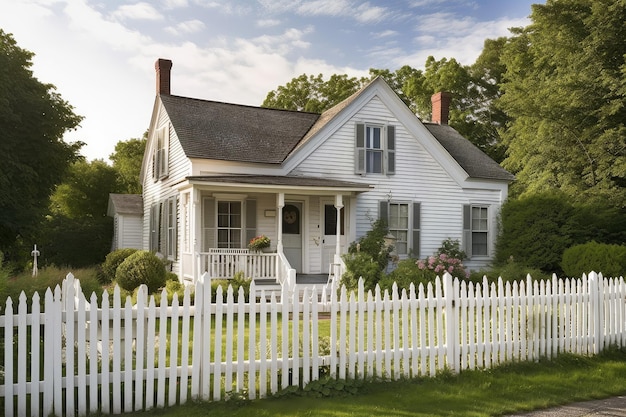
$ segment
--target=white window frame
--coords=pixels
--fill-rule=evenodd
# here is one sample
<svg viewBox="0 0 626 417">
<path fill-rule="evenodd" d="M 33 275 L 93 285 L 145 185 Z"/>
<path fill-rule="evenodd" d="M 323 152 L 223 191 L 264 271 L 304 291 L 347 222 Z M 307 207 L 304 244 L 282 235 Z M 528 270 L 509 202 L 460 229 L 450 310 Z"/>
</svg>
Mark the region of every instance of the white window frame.
<svg viewBox="0 0 626 417">
<path fill-rule="evenodd" d="M 216 228 L 216 243 L 218 248 L 241 248 L 245 246 L 243 239 L 245 229 L 244 220 L 244 203 L 240 200 L 217 200 L 216 205 L 216 213 L 217 217 Z M 233 214 L 231 210 L 233 204 L 238 204 L 239 208 L 239 227 L 233 227 L 232 224 Z M 228 226 L 220 226 L 220 216 L 228 216 Z M 237 231 L 239 235 L 239 242 L 234 242 L 231 239 L 231 234 L 233 231 Z M 225 242 L 220 240 L 220 231 L 227 231 L 228 238 Z M 224 204 L 228 204 L 228 213 L 220 213 L 220 206 Z M 226 246 L 222 245 L 226 242 Z"/>
<path fill-rule="evenodd" d="M 173 260 L 177 259 L 178 246 L 177 237 L 178 220 L 177 199 L 176 197 L 170 197 L 164 202 L 165 206 L 165 231 L 166 235 L 165 250 L 165 254 L 169 260 Z"/>
<path fill-rule="evenodd" d="M 379 217 L 385 221 L 390 234 L 396 238 L 396 242 L 394 252 L 401 258 L 406 258 L 410 256 L 420 257 L 420 246 L 421 232 L 420 228 L 421 222 L 421 203 L 418 201 L 390 200 L 380 202 L 380 209 Z M 406 227 L 399 227 L 399 223 L 394 223 L 391 216 L 392 212 L 392 206 L 398 207 L 398 214 L 402 206 L 406 207 Z M 406 239 L 401 239 L 399 231 L 406 233 Z M 398 243 L 404 244 L 404 249 L 401 251 L 398 250 Z"/>
<path fill-rule="evenodd" d="M 464 250 L 468 258 L 490 257 L 490 237 L 491 233 L 490 216 L 490 206 L 483 204 L 468 204 L 463 207 L 464 241 Z M 484 236 L 484 243 L 477 243 L 477 238 L 479 235 Z M 476 249 L 482 249 L 479 251 Z"/>
<path fill-rule="evenodd" d="M 390 175 L 395 174 L 396 132 L 395 126 L 376 123 L 355 123 L 355 173 L 359 175 Z M 374 143 L 374 133 L 379 131 L 379 144 Z M 375 155 L 379 155 L 379 168 L 373 163 L 375 159 Z"/>
</svg>

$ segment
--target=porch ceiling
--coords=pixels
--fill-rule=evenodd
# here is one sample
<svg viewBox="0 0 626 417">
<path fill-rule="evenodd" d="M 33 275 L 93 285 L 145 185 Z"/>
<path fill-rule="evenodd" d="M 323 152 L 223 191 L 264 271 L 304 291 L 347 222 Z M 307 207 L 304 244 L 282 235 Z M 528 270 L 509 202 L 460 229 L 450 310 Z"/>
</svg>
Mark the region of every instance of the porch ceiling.
<svg viewBox="0 0 626 417">
<path fill-rule="evenodd" d="M 244 175 L 237 175 L 235 176 L 189 176 L 181 186 L 189 185 L 224 186 L 239 188 L 253 188 L 257 189 L 270 188 L 273 192 L 278 191 L 301 192 L 312 191 L 316 192 L 325 191 L 334 193 L 340 192 L 360 193 L 370 191 L 374 185 L 315 177 L 289 176 Z"/>
</svg>

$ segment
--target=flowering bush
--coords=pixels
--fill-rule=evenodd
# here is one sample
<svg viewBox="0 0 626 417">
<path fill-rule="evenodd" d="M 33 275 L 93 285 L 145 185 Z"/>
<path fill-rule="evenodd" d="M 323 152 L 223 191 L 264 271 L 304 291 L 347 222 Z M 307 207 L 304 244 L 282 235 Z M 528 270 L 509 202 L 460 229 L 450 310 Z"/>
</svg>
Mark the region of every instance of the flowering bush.
<svg viewBox="0 0 626 417">
<path fill-rule="evenodd" d="M 248 244 L 248 248 L 251 250 L 260 250 L 264 248 L 268 248 L 270 245 L 270 240 L 267 236 L 263 235 L 262 235 L 252 238 Z"/>
<path fill-rule="evenodd" d="M 466 271 L 461 259 L 452 257 L 445 253 L 440 253 L 440 254 L 431 256 L 424 260 L 418 260 L 416 263 L 420 270 L 429 270 L 438 275 L 442 275 L 446 272 L 450 273 L 454 277 L 465 278 L 469 278 L 469 272 Z"/>
</svg>

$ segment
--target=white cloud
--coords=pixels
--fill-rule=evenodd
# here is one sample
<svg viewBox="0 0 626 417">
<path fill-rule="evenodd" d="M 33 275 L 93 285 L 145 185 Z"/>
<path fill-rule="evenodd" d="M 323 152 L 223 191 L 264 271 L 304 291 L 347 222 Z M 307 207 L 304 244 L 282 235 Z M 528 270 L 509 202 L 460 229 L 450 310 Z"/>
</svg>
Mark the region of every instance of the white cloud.
<svg viewBox="0 0 626 417">
<path fill-rule="evenodd" d="M 196 33 L 201 31 L 205 28 L 205 24 L 202 21 L 194 19 L 195 20 L 190 20 L 181 22 L 174 26 L 168 26 L 165 30 L 169 33 L 176 36 L 180 36 L 188 34 Z"/>
<path fill-rule="evenodd" d="M 264 19 L 256 21 L 256 25 L 257 27 L 264 28 L 274 27 L 280 25 L 281 21 L 277 19 Z"/>
<path fill-rule="evenodd" d="M 372 33 L 372 37 L 380 39 L 390 37 L 398 34 L 398 32 L 393 30 L 385 30 L 385 31 L 374 33 Z"/>
<path fill-rule="evenodd" d="M 137 20 L 162 20 L 163 17 L 151 4 L 143 2 L 130 5 L 122 5 L 114 12 L 111 14 L 116 18 L 122 20 L 128 19 Z"/>
</svg>

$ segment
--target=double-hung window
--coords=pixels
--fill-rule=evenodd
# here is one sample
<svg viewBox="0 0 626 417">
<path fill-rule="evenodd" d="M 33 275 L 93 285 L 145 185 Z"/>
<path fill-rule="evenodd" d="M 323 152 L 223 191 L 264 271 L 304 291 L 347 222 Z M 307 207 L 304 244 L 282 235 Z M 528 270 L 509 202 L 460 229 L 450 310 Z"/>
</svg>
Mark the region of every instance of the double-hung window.
<svg viewBox="0 0 626 417">
<path fill-rule="evenodd" d="M 256 199 L 247 199 L 242 195 L 225 195 L 218 196 L 218 198 L 208 197 L 203 198 L 202 207 L 203 214 L 202 225 L 203 230 L 202 245 L 203 251 L 207 251 L 212 248 L 245 248 L 250 240 L 256 236 Z"/>
<path fill-rule="evenodd" d="M 379 217 L 387 223 L 389 233 L 395 238 L 394 252 L 401 257 L 412 255 L 410 256 L 419 257 L 420 245 L 420 216 L 421 206 L 419 202 L 407 202 L 381 201 L 379 207 Z"/>
<path fill-rule="evenodd" d="M 390 175 L 395 173 L 395 152 L 396 148 L 395 133 L 395 126 L 389 125 L 364 124 L 356 123 L 355 146 L 355 172 L 358 174 L 381 174 Z"/>
<path fill-rule="evenodd" d="M 242 248 L 242 201 L 219 201 L 217 205 L 217 244 L 218 248 Z"/>
<path fill-rule="evenodd" d="M 489 214 L 487 206 L 469 205 L 465 205 L 463 209 L 464 239 L 464 250 L 468 257 L 477 256 L 489 256 L 488 246 L 489 238 Z"/>
</svg>

